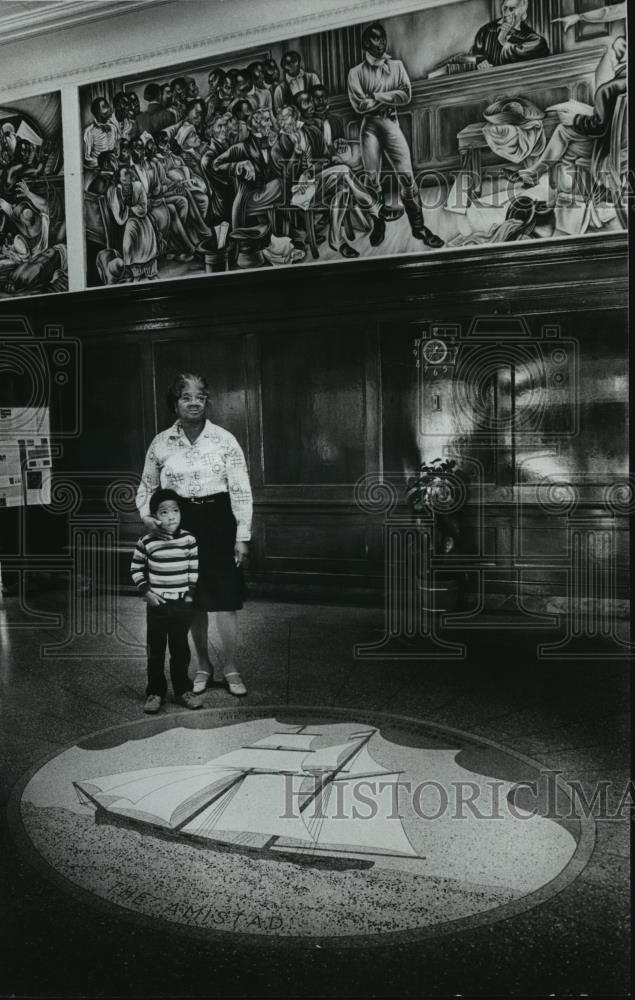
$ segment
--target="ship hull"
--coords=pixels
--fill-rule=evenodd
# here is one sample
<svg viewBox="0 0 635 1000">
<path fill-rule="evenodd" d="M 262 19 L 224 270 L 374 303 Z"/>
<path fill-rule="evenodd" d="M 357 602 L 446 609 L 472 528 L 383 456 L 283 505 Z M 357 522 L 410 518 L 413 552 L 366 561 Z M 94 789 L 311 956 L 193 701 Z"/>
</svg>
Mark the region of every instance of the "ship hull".
<svg viewBox="0 0 635 1000">
<path fill-rule="evenodd" d="M 212 839 L 194 834 L 170 829 L 159 825 L 137 820 L 131 817 L 120 816 L 107 810 L 93 800 L 95 808 L 95 824 L 131 830 L 167 841 L 190 844 L 194 846 L 219 853 L 247 856 L 254 860 L 269 860 L 289 863 L 299 867 L 333 871 L 366 870 L 374 867 L 375 861 L 345 856 L 305 853 L 294 850 L 285 851 L 283 847 L 259 847 L 232 843 L 218 839 Z"/>
</svg>

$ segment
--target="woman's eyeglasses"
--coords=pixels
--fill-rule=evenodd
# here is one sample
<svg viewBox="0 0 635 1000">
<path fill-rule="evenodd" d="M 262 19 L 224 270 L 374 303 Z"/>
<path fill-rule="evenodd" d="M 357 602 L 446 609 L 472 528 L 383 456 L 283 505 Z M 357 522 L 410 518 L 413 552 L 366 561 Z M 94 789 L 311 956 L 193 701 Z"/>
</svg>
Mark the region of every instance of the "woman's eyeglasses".
<svg viewBox="0 0 635 1000">
<path fill-rule="evenodd" d="M 189 403 L 194 402 L 198 403 L 203 404 L 207 402 L 207 395 L 200 394 L 193 396 L 188 394 L 184 394 L 179 397 L 179 402 Z"/>
</svg>

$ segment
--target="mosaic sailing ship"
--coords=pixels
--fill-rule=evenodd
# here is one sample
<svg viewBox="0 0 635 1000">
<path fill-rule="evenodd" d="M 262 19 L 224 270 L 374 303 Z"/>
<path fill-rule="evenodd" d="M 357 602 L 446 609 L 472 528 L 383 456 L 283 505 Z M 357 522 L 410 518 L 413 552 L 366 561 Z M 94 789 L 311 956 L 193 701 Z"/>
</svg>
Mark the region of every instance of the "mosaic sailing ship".
<svg viewBox="0 0 635 1000">
<path fill-rule="evenodd" d="M 367 748 L 377 729 L 353 734 L 345 742 L 315 750 L 311 746 L 321 734 L 300 729 L 274 733 L 202 765 L 168 766 L 121 773 L 72 782 L 81 803 L 95 808 L 95 822 L 135 829 L 217 850 L 334 869 L 371 867 L 383 857 L 420 859 L 409 840 L 400 819 L 394 811 L 392 793 L 401 773 L 390 771 L 375 761 Z"/>
</svg>

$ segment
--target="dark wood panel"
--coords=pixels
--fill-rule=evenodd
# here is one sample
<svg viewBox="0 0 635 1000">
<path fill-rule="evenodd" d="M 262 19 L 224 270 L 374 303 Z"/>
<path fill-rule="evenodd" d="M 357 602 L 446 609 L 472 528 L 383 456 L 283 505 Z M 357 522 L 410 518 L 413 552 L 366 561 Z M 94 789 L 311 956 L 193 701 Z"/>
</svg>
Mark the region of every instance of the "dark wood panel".
<svg viewBox="0 0 635 1000">
<path fill-rule="evenodd" d="M 158 429 L 163 429 L 174 420 L 165 403 L 165 394 L 168 386 L 178 372 L 200 373 L 206 376 L 209 386 L 210 401 L 208 411 L 210 419 L 234 434 L 245 451 L 249 452 L 248 445 L 244 356 L 244 346 L 242 337 L 220 335 L 215 331 L 212 336 L 209 330 L 203 338 L 200 330 L 190 332 L 186 338 L 156 340 L 153 348 L 156 423 Z"/>
<path fill-rule="evenodd" d="M 316 484 L 353 483 L 365 472 L 365 334 L 359 327 L 330 326 L 326 329 L 304 329 L 267 334 L 261 341 L 261 394 L 265 484 Z"/>
<path fill-rule="evenodd" d="M 339 516 L 314 515 L 309 518 L 298 515 L 265 515 L 261 521 L 263 536 L 263 552 L 265 561 L 280 560 L 294 562 L 298 560 L 313 560 L 320 563 L 363 561 L 367 559 L 366 523 Z"/>
<path fill-rule="evenodd" d="M 139 472 L 142 466 L 145 453 L 143 439 L 144 423 L 142 365 L 138 344 L 124 340 L 116 346 L 90 339 L 82 344 L 82 405 L 80 417 L 80 437 L 64 442 L 62 469 L 87 470 L 98 475 L 109 472 Z M 61 468 L 57 462 L 54 467 Z"/>
</svg>

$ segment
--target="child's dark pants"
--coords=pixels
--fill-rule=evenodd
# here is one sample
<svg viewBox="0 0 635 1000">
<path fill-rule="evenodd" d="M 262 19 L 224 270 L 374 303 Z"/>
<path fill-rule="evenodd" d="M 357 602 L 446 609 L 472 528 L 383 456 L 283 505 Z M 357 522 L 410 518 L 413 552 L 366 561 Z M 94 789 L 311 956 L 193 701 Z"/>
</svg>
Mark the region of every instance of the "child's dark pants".
<svg viewBox="0 0 635 1000">
<path fill-rule="evenodd" d="M 170 675 L 174 694 L 177 698 L 192 688 L 192 683 L 188 676 L 188 668 L 190 661 L 190 653 L 188 635 L 194 614 L 191 603 L 179 600 L 168 600 L 157 607 L 147 606 L 147 641 L 148 655 L 146 696 L 157 695 L 164 699 L 167 689 L 167 684 L 164 668 L 165 663 L 166 643 L 169 648 L 170 656 Z"/>
</svg>

